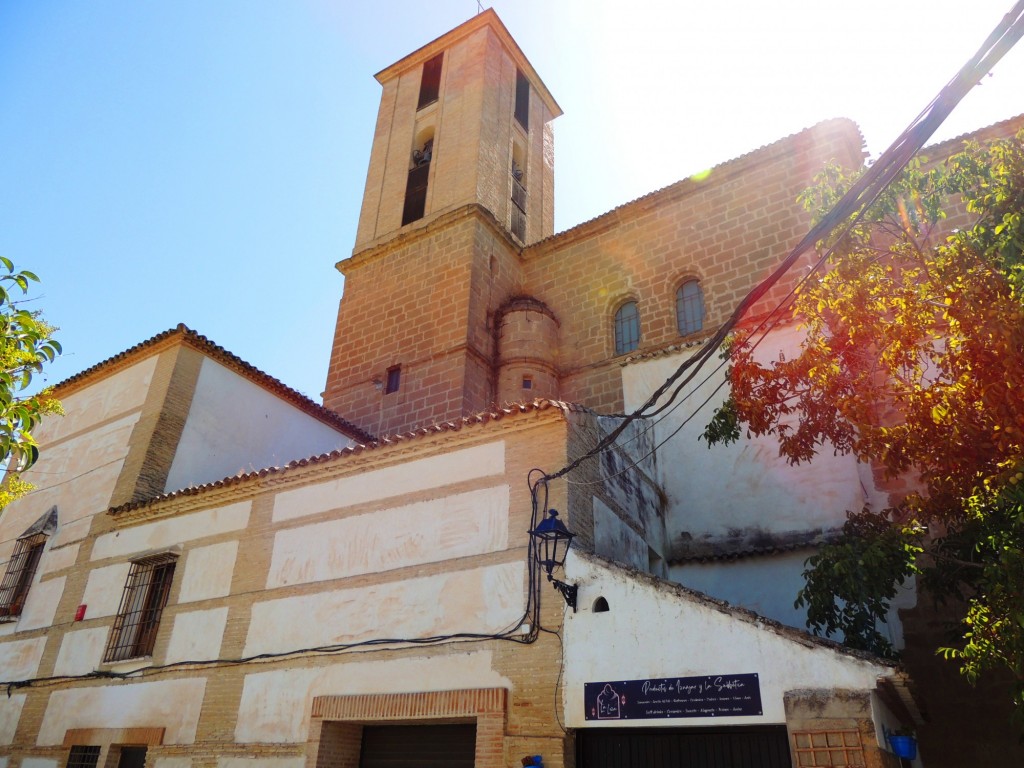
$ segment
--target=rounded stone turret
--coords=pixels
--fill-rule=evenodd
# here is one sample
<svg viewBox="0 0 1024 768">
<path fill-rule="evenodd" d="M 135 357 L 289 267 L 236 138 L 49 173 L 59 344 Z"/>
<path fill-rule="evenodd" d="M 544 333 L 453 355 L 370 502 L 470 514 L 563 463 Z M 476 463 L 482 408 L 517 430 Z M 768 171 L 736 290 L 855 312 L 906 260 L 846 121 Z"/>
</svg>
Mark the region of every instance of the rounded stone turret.
<svg viewBox="0 0 1024 768">
<path fill-rule="evenodd" d="M 541 301 L 528 297 L 517 297 L 506 304 L 501 311 L 498 323 L 498 374 L 497 403 L 529 401 L 538 398 L 559 399 L 558 378 L 555 365 L 558 346 L 558 334 L 559 324 L 554 314 Z"/>
</svg>

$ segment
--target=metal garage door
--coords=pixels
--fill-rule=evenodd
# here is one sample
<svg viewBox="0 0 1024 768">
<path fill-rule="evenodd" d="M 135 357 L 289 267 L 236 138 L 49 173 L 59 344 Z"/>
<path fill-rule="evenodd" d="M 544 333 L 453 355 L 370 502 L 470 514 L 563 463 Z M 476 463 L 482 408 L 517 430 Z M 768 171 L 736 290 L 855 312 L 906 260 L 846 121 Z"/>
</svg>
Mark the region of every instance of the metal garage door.
<svg viewBox="0 0 1024 768">
<path fill-rule="evenodd" d="M 577 768 L 790 768 L 791 764 L 787 732 L 785 726 L 766 726 L 757 728 L 683 729 L 582 729 L 577 732 Z"/>
<path fill-rule="evenodd" d="M 360 768 L 474 768 L 476 725 L 471 723 L 450 725 L 369 726 L 363 728 L 360 762 Z"/>
</svg>

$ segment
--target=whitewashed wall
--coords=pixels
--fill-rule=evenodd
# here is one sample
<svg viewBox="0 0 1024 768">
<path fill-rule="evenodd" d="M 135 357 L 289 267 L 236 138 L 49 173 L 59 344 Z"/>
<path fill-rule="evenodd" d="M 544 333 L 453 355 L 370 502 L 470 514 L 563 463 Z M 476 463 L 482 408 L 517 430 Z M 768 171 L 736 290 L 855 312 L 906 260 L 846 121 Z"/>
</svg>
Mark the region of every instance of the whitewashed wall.
<svg viewBox="0 0 1024 768">
<path fill-rule="evenodd" d="M 421 657 L 384 660 L 348 661 L 348 663 L 323 663 L 313 667 L 250 673 L 246 675 L 235 733 L 235 740 L 242 743 L 301 743 L 307 740 L 313 698 L 320 695 L 405 693 L 412 691 L 434 691 L 476 688 L 512 688 L 511 680 L 496 672 L 492 651 L 473 650 L 465 653 L 444 654 L 426 653 Z"/>
<path fill-rule="evenodd" d="M 494 442 L 280 492 L 275 498 L 273 516 L 277 524 L 265 594 L 254 603 L 244 654 L 249 655 L 381 638 L 414 638 L 458 632 L 494 633 L 515 625 L 525 606 L 525 563 L 518 557 L 511 561 L 474 562 L 472 558 L 501 553 L 509 547 L 510 490 L 505 477 L 505 442 Z M 480 486 L 454 493 L 440 490 L 467 479 Z M 367 583 L 343 581 L 370 574 L 382 574 L 383 579 Z M 318 584 L 323 589 L 295 591 L 295 587 Z M 408 502 L 409 493 L 422 494 L 425 500 Z M 443 562 L 450 564 L 442 570 L 422 568 Z M 355 504 L 361 505 L 360 511 L 344 512 Z"/>
<path fill-rule="evenodd" d="M 194 742 L 206 684 L 205 677 L 151 682 L 125 683 L 119 685 L 56 690 L 50 696 L 37 739 L 39 746 L 54 746 L 62 744 L 67 730 L 77 728 L 119 728 L 152 727 L 155 722 L 165 729 L 163 744 L 190 744 Z"/>
<path fill-rule="evenodd" d="M 727 385 L 714 393 L 725 377 L 723 371 L 711 376 L 707 383 L 698 384 L 721 361 L 713 356 L 711 364 L 677 400 L 679 406 L 653 427 L 659 444 L 679 428 L 679 432 L 659 448 L 657 466 L 661 483 L 668 496 L 667 526 L 673 551 L 708 543 L 738 549 L 769 537 L 780 537 L 801 532 L 836 529 L 844 523 L 847 510 L 860 510 L 866 503 L 885 504 L 885 498 L 876 492 L 869 472 L 850 456 L 836 456 L 826 448 L 810 463 L 791 467 L 779 454 L 775 438 L 742 438 L 735 445 L 709 447 L 699 438 L 717 406 L 729 395 Z M 641 405 L 655 388 L 664 382 L 694 351 L 688 350 L 639 361 L 623 367 L 625 406 L 629 411 Z M 758 358 L 776 360 L 780 352 L 790 355 L 796 350 L 801 333 L 793 326 L 774 331 L 758 348 Z M 710 403 L 684 427 L 682 423 L 710 395 Z"/>
<path fill-rule="evenodd" d="M 417 638 L 460 632 L 495 633 L 514 627 L 522 619 L 526 600 L 526 565 L 519 551 L 510 552 L 510 489 L 506 478 L 505 442 L 495 441 L 337 478 L 282 489 L 274 498 L 272 531 L 251 528 L 253 502 L 245 501 L 126 526 L 96 537 L 84 594 L 89 620 L 104 619 L 103 625 L 69 631 L 63 636 L 54 671 L 59 674 L 80 674 L 103 667 L 102 656 L 132 558 L 163 549 L 180 552 L 175 578 L 181 584 L 159 627 L 161 635 L 170 634 L 160 664 L 221 657 L 231 609 L 222 599 L 230 595 L 235 568 L 259 535 L 273 537 L 263 593 L 241 609 L 251 613 L 242 656 L 383 638 Z M 510 686 L 495 670 L 491 651 L 445 649 L 444 653 L 422 650 L 422 656 L 402 659 L 325 663 L 268 671 L 255 666 L 247 673 L 235 737 L 246 742 L 298 743 L 307 739 L 312 697 L 328 693 L 391 692 Z M 188 686 L 149 688 L 123 682 L 55 693 L 47 710 L 40 744 L 59 738 L 68 727 L 120 727 L 167 722 L 175 743 L 190 743 L 204 691 L 202 678 Z M 27 648 L 19 649 L 22 667 L 35 659 Z"/>
<path fill-rule="evenodd" d="M 353 445 L 354 441 L 338 431 L 213 360 L 204 359 L 180 442 L 164 490 L 172 491 L 264 468 L 284 465 L 291 461 L 330 452 Z"/>
<path fill-rule="evenodd" d="M 788 690 L 821 688 L 873 691 L 878 677 L 894 671 L 883 664 L 866 661 L 823 646 L 794 640 L 750 618 L 740 618 L 671 586 L 633 577 L 624 570 L 573 554 L 566 563 L 567 580 L 580 585 L 580 612 L 566 614 L 563 701 L 567 727 L 687 726 L 780 724 L 785 722 L 783 695 Z M 758 674 L 763 714 L 759 716 L 586 721 L 584 683 L 735 674 Z M 610 610 L 596 613 L 591 607 L 598 596 L 604 597 Z"/>
<path fill-rule="evenodd" d="M 40 573 L 50 568 L 53 557 L 67 563 L 77 552 L 77 546 L 58 555 L 58 550 L 85 537 L 91 516 L 106 509 L 128 450 L 128 440 L 141 412 L 158 361 L 154 355 L 106 379 L 97 386 L 87 387 L 62 399 L 65 415 L 47 417 L 35 432 L 36 441 L 43 447 L 38 462 L 23 474 L 22 478 L 36 486 L 36 490 L 9 505 L 0 519 L 0 563 L 6 563 L 13 549 L 15 540 L 42 515 L 56 505 L 59 511 L 58 530 L 48 543 L 48 551 L 41 564 Z M 33 600 L 34 587 L 28 599 Z"/>
<path fill-rule="evenodd" d="M 805 583 L 802 575 L 806 558 L 813 554 L 813 550 L 800 550 L 792 552 L 732 560 L 675 564 L 670 570 L 671 580 L 736 605 L 741 605 L 761 615 L 800 629 L 805 629 L 806 610 L 793 607 L 796 596 Z"/>
<path fill-rule="evenodd" d="M 741 437 L 737 444 L 710 448 L 699 437 L 728 392 L 728 384 L 715 391 L 724 381 L 724 370 L 708 376 L 721 361 L 717 356 L 676 401 L 680 405 L 653 426 L 658 444 L 657 475 L 668 497 L 667 525 L 669 577 L 677 582 L 799 629 L 806 628 L 806 612 L 792 605 L 803 583 L 803 562 L 823 535 L 840 529 L 848 513 L 869 506 L 880 510 L 888 505 L 887 495 L 876 487 L 871 469 L 851 456 L 836 456 L 833 451 L 823 447 L 812 462 L 793 466 L 779 455 L 777 439 Z M 633 363 L 623 368 L 623 383 L 627 410 L 637 407 L 695 351 L 690 349 Z M 763 363 L 797 353 L 802 332 L 795 325 L 775 329 L 759 346 L 756 356 Z M 701 563 L 685 562 L 685 555 L 716 555 L 768 548 L 773 545 L 809 547 L 795 552 Z M 916 599 L 912 586 L 902 589 L 886 624 L 879 626 L 897 649 L 903 646 L 902 628 L 896 609 L 913 605 Z M 710 402 L 687 424 L 682 423 L 708 397 Z M 676 435 L 662 444 L 678 428 Z"/>
<path fill-rule="evenodd" d="M 98 385 L 80 390 L 62 399 L 65 415 L 47 417 L 34 434 L 42 448 L 38 462 L 22 475 L 37 488 L 8 506 L 0 517 L 0 574 L 5 572 L 18 538 L 55 505 L 58 510 L 57 529 L 48 541 L 21 615 L 16 621 L 0 624 L 0 636 L 9 636 L 14 632 L 44 628 L 52 624 L 66 583 L 65 577 L 51 574 L 73 564 L 77 558 L 81 540 L 87 535 L 92 516 L 107 509 L 117 480 L 128 452 L 128 441 L 141 413 L 156 366 L 156 357 L 150 357 L 111 376 Z M 0 670 L 7 655 L 14 651 L 6 645 L 0 645 Z M 3 677 L 10 680 L 33 676 L 25 670 L 19 670 L 18 677 Z"/>
<path fill-rule="evenodd" d="M 703 562 L 677 563 L 669 571 L 670 580 L 736 605 L 740 605 L 760 615 L 802 630 L 806 629 L 806 609 L 794 607 L 794 603 L 799 590 L 805 586 L 803 575 L 806 559 L 815 552 L 809 549 L 740 559 Z M 913 607 L 916 603 L 916 588 L 914 580 L 897 587 L 897 594 L 892 603 L 885 623 L 879 623 L 878 629 L 898 651 L 904 647 L 903 627 L 898 615 L 900 609 Z M 842 634 L 831 638 L 841 642 Z"/>
</svg>

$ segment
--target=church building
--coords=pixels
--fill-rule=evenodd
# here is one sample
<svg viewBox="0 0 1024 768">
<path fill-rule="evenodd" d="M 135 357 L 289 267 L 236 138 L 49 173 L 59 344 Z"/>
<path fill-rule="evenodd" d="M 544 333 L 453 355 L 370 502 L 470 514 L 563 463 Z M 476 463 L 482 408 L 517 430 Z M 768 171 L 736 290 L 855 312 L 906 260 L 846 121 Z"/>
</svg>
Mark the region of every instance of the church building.
<svg viewBox="0 0 1024 768">
<path fill-rule="evenodd" d="M 695 440 L 704 425 L 686 419 L 723 382 L 720 372 L 680 392 L 686 403 L 655 422 L 627 419 L 713 332 L 810 227 L 795 198 L 827 162 L 861 166 L 863 137 L 851 120 L 830 120 L 640 198 L 562 233 L 554 233 L 554 122 L 562 109 L 496 14 L 488 9 L 376 74 L 382 93 L 354 251 L 337 265 L 345 280 L 322 405 L 310 401 L 184 325 L 168 330 L 56 386 L 66 413 L 39 428 L 40 460 L 22 476 L 37 487 L 0 514 L 0 768 L 374 768 L 388 766 L 643 768 L 650 766 L 921 766 L 921 756 L 896 756 L 892 733 L 921 726 L 925 716 L 908 674 L 895 664 L 807 634 L 793 604 L 803 560 L 842 525 L 847 510 L 886 502 L 888 492 L 852 457 L 825 456 L 809 467 L 789 467 L 768 440 L 710 449 Z M 795 327 L 773 330 L 766 355 L 800 343 Z M 779 285 L 753 308 L 751 322 L 768 313 L 792 285 Z M 568 558 L 543 553 L 557 530 L 573 534 Z M 621 425 L 625 429 L 600 453 L 592 450 Z M 894 612 L 891 640 L 902 645 L 901 623 Z M 536 482 L 577 460 L 565 477 Z M 898 607 L 915 605 L 909 588 Z"/>
</svg>

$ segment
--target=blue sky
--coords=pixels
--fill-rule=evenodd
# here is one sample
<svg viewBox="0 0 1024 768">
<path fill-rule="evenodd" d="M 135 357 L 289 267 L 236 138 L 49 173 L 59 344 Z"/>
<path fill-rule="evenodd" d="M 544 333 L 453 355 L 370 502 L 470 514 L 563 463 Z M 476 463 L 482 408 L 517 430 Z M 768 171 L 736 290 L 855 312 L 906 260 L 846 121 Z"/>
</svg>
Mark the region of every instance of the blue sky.
<svg viewBox="0 0 1024 768">
<path fill-rule="evenodd" d="M 380 91 L 373 74 L 475 14 L 475 0 L 345 2 L 322 0 L 103 1 L 0 0 L 0 253 L 43 278 L 35 305 L 57 326 L 66 353 L 47 375 L 52 384 L 181 322 L 314 399 L 320 400 L 343 280 L 333 265 L 351 253 Z M 494 6 L 565 112 L 556 122 L 556 230 L 565 229 L 638 196 L 826 119 L 844 115 L 861 123 L 871 154 L 878 155 L 979 45 L 1013 0 L 908 0 L 733 2 L 716 3 L 579 0 L 510 0 Z M 1018 48 L 972 93 L 936 138 L 948 138 L 1024 111 L 1024 49 Z"/>
</svg>

